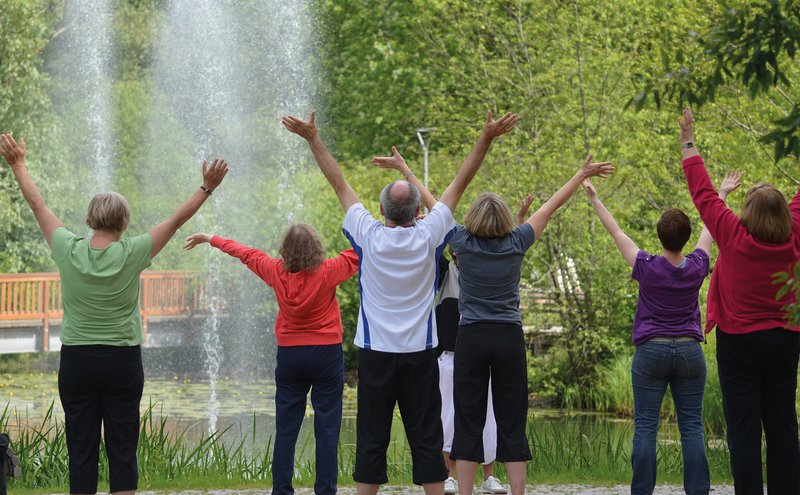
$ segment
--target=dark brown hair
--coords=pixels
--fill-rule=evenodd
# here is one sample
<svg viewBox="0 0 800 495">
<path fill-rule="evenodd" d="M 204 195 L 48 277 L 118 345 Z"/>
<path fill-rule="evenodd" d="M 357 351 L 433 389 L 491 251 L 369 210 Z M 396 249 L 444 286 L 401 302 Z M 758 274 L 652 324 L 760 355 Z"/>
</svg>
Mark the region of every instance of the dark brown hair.
<svg viewBox="0 0 800 495">
<path fill-rule="evenodd" d="M 665 211 L 662 215 L 657 224 L 657 233 L 663 247 L 668 250 L 680 252 L 688 241 L 691 235 L 692 229 L 690 220 L 685 213 L 676 208 L 672 208 Z"/>
<path fill-rule="evenodd" d="M 292 273 L 306 270 L 308 271 L 316 269 L 321 265 L 325 258 L 325 251 L 320 239 L 315 230 L 311 225 L 305 224 L 293 224 L 285 231 L 279 251 L 284 263 L 285 268 Z"/>
<path fill-rule="evenodd" d="M 751 235 L 760 241 L 778 243 L 786 241 L 791 235 L 792 229 L 792 219 L 785 198 L 781 192 L 767 183 L 759 183 L 748 190 L 741 213 L 740 220 Z"/>
</svg>

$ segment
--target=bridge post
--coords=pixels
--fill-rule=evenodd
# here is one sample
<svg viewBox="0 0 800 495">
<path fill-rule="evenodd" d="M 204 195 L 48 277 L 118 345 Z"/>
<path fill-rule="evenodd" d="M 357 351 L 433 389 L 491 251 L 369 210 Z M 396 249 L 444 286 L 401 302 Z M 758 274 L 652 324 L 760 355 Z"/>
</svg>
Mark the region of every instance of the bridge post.
<svg viewBox="0 0 800 495">
<path fill-rule="evenodd" d="M 44 353 L 49 351 L 49 340 L 50 336 L 49 329 L 49 313 L 48 309 L 49 293 L 49 283 L 45 280 L 39 283 L 43 286 L 39 292 L 40 294 L 40 306 L 43 310 L 43 324 L 41 349 Z"/>
</svg>

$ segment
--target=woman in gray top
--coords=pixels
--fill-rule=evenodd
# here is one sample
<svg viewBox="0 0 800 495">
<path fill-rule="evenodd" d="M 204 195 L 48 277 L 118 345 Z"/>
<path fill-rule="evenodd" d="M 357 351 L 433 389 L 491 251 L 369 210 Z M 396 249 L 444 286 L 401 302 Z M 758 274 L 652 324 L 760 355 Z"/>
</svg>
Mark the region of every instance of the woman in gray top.
<svg viewBox="0 0 800 495">
<path fill-rule="evenodd" d="M 451 455 L 456 461 L 461 495 L 471 495 L 477 465 L 483 459 L 482 430 L 485 422 L 487 391 L 490 375 L 497 429 L 497 461 L 505 463 L 513 495 L 524 494 L 526 465 L 531 456 L 526 435 L 527 405 L 528 398 L 526 353 L 519 307 L 519 287 L 521 266 L 526 251 L 542 233 L 554 212 L 571 197 L 585 179 L 595 176 L 605 177 L 614 171 L 609 162 L 592 163 L 588 157 L 570 180 L 521 225 L 516 226 L 508 207 L 501 197 L 492 193 L 482 193 L 470 207 L 464 219 L 464 225 L 458 227 L 450 243 L 460 260 L 460 280 L 461 296 L 459 306 L 461 317 L 454 364 L 455 432 Z"/>
</svg>

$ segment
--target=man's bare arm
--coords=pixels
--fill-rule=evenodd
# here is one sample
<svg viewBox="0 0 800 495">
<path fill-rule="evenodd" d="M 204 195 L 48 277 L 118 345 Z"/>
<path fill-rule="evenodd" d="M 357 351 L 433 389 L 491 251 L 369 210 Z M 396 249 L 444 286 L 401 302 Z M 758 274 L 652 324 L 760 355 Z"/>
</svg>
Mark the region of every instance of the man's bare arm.
<svg viewBox="0 0 800 495">
<path fill-rule="evenodd" d="M 347 182 L 338 164 L 332 156 L 318 134 L 315 122 L 315 112 L 312 111 L 309 120 L 305 121 L 293 116 L 282 117 L 282 124 L 291 132 L 303 137 L 308 143 L 320 169 L 336 193 L 345 212 L 353 205 L 360 202 L 355 192 Z"/>
</svg>

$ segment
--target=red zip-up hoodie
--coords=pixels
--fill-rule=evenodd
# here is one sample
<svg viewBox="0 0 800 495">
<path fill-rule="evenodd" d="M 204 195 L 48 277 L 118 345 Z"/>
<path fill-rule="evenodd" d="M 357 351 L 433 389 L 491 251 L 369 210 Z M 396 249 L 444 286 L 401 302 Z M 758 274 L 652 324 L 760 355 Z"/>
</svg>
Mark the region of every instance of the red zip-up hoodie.
<svg viewBox="0 0 800 495">
<path fill-rule="evenodd" d="M 243 246 L 232 240 L 214 236 L 211 241 L 211 245 L 238 259 L 273 289 L 279 306 L 275 327 L 276 339 L 279 346 L 329 345 L 341 343 L 343 330 L 336 292 L 337 286 L 352 276 L 358 269 L 358 257 L 352 248 L 344 251 L 334 258 L 327 259 L 316 270 L 291 273 L 285 269 L 283 259 L 273 258 L 260 250 Z"/>
<path fill-rule="evenodd" d="M 706 334 L 716 327 L 728 334 L 742 334 L 778 328 L 800 332 L 800 327 L 789 326 L 783 306 L 796 302 L 792 293 L 779 300 L 775 298 L 781 286 L 773 283 L 772 274 L 783 271 L 792 272 L 800 254 L 800 189 L 789 205 L 792 221 L 792 236 L 782 243 L 771 243 L 759 241 L 750 234 L 738 218 L 719 197 L 709 177 L 702 158 L 698 155 L 683 160 L 683 169 L 693 201 L 704 223 L 708 228 L 719 248 L 719 255 L 713 270 L 708 296 Z"/>
</svg>

